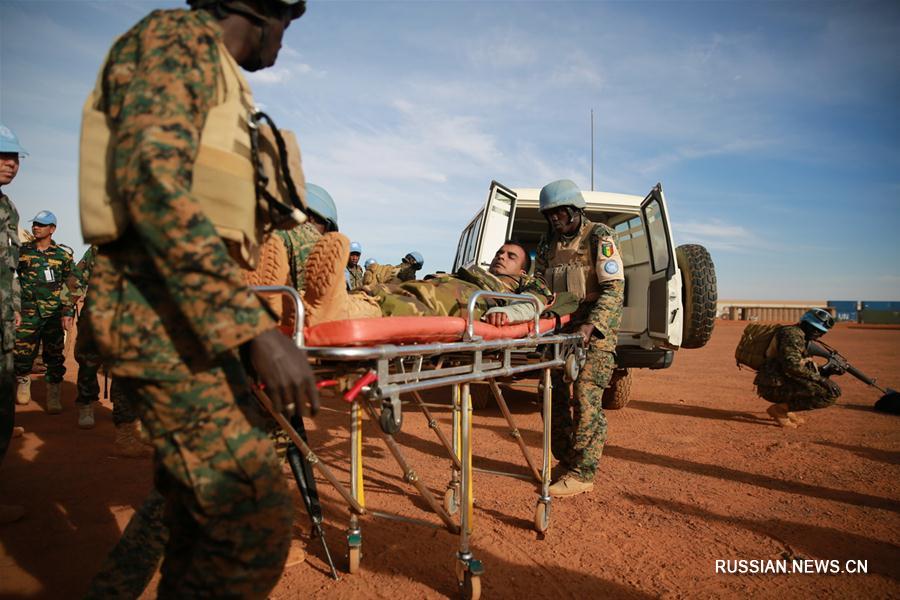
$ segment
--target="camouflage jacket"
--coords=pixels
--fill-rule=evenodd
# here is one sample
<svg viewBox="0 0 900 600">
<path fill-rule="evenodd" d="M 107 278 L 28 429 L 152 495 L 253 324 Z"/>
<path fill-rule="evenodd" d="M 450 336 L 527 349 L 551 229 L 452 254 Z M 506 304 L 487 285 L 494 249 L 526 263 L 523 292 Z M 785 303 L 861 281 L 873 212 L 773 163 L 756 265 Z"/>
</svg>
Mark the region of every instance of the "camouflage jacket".
<svg viewBox="0 0 900 600">
<path fill-rule="evenodd" d="M 18 263 L 19 249 L 18 225 L 19 221 L 18 212 L 10 199 L 0 191 L 0 337 L 0 346 L 4 352 L 10 352 L 15 346 L 15 313 L 21 312 L 19 282 L 15 274 Z"/>
<path fill-rule="evenodd" d="M 21 303 L 23 312 L 32 312 L 46 318 L 54 315 L 73 316 L 74 312 L 71 295 L 67 282 L 74 271 L 74 263 L 69 253 L 53 241 L 45 251 L 38 250 L 35 242 L 27 242 L 21 246 L 17 270 L 21 292 Z"/>
<path fill-rule="evenodd" d="M 349 274 L 349 291 L 356 291 L 362 289 L 363 285 L 364 275 L 365 271 L 359 264 L 351 266 L 348 265 L 347 270 Z"/>
<path fill-rule="evenodd" d="M 82 298 L 86 295 L 88 283 L 94 263 L 97 247 L 92 245 L 85 252 L 82 257 L 75 266 L 70 282 L 70 289 L 73 296 Z"/>
<path fill-rule="evenodd" d="M 290 273 L 290 282 L 297 291 L 302 292 L 305 287 L 305 263 L 314 246 L 322 236 L 314 226 L 307 222 L 289 230 L 276 230 L 276 234 L 280 236 L 287 251 Z"/>
<path fill-rule="evenodd" d="M 616 348 L 618 331 L 622 320 L 625 295 L 624 281 L 599 281 L 599 296 L 594 300 L 584 300 L 573 318 L 573 324 L 592 323 L 595 328 L 595 335 L 599 335 L 602 341 L 598 348 L 605 351 L 614 352 Z M 575 235 L 580 235 L 586 227 L 592 228 L 592 233 L 588 238 L 591 263 L 598 264 L 600 249 L 618 254 L 614 241 L 614 233 L 611 228 L 604 224 L 594 223 L 583 217 L 581 228 Z M 550 266 L 556 266 L 554 260 L 556 252 L 562 241 L 553 231 L 543 236 L 538 244 L 535 268 L 535 272 L 540 278 Z M 553 289 L 550 285 L 552 292 L 560 292 L 564 290 Z"/>
<path fill-rule="evenodd" d="M 819 374 L 807 351 L 808 342 L 802 329 L 797 325 L 781 327 L 775 334 L 776 346 L 776 355 L 767 359 L 755 377 L 754 383 L 758 385 L 776 387 L 783 385 L 789 380 L 802 380 L 823 383 L 825 378 Z"/>
<path fill-rule="evenodd" d="M 97 349 L 114 375 L 155 379 L 184 379 L 195 369 L 209 369 L 220 354 L 233 349 L 276 325 L 258 297 L 242 283 L 238 265 L 231 259 L 221 239 L 190 193 L 193 166 L 207 113 L 215 105 L 222 31 L 215 19 L 205 11 L 167 10 L 152 12 L 114 43 L 103 71 L 103 109 L 111 123 L 112 167 L 108 181 L 127 206 L 131 226 L 119 240 L 99 247 L 89 284 L 91 289 L 86 308 Z"/>
<path fill-rule="evenodd" d="M 475 284 L 479 289 L 500 292 L 531 295 L 538 299 L 543 307 L 549 304 L 554 296 L 543 281 L 535 277 L 527 275 L 514 276 L 500 275 L 495 275 L 480 267 L 474 266 L 467 268 L 461 268 L 451 277 Z M 490 304 L 499 306 L 507 303 L 503 300 L 493 300 Z"/>
</svg>

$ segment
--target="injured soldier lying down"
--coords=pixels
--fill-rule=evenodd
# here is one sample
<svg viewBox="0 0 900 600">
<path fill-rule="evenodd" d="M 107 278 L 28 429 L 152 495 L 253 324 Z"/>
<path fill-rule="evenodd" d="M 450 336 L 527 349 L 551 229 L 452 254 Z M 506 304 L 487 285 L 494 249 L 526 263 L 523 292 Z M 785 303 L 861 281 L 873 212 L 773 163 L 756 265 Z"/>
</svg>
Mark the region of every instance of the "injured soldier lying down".
<svg viewBox="0 0 900 600">
<path fill-rule="evenodd" d="M 306 325 L 311 326 L 330 321 L 387 316 L 465 316 L 470 296 L 479 290 L 530 295 L 537 299 L 541 312 L 554 300 L 553 295 L 542 281 L 528 274 L 531 260 L 524 248 L 516 242 L 507 242 L 498 250 L 487 271 L 477 266 L 459 268 L 453 275 L 440 275 L 427 280 L 370 286 L 361 292 L 350 293 L 346 291 L 343 273 L 349 253 L 349 238 L 339 233 L 327 233 L 316 245 L 308 259 L 305 296 Z M 535 306 L 525 300 L 508 302 L 497 299 L 485 299 L 478 302 L 475 316 L 493 325 L 502 325 L 532 320 L 535 316 Z"/>
</svg>

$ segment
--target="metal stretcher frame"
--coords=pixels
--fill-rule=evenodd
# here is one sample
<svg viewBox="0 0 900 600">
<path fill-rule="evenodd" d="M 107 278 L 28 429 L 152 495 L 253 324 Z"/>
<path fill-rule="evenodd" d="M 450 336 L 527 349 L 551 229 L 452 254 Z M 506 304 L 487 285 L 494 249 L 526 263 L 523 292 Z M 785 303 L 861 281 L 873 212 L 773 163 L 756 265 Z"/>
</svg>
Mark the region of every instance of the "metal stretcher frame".
<svg viewBox="0 0 900 600">
<path fill-rule="evenodd" d="M 288 435 L 309 463 L 320 471 L 351 508 L 348 532 L 349 573 L 357 573 L 361 556 L 362 535 L 359 517 L 366 514 L 436 527 L 441 527 L 429 521 L 367 509 L 364 496 L 362 448 L 362 411 L 379 424 L 379 433 L 402 471 L 404 481 L 413 485 L 447 530 L 460 536 L 456 559 L 456 573 L 462 595 L 467 598 L 479 598 L 483 564 L 474 558 L 470 545 L 473 528 L 473 471 L 530 479 L 520 474 L 473 468 L 472 415 L 470 384 L 477 381 L 487 381 L 539 488 L 534 521 L 535 529 L 543 533 L 549 526 L 551 498 L 549 494 L 552 369 L 565 369 L 567 378 L 574 380 L 584 356 L 581 334 L 540 334 L 540 307 L 533 296 L 478 291 L 469 299 L 466 329 L 462 341 L 406 345 L 388 344 L 366 347 L 304 347 L 302 327 L 304 317 L 302 301 L 294 289 L 281 286 L 259 286 L 255 291 L 286 294 L 292 298 L 296 312 L 295 341 L 314 360 L 314 370 L 332 382 L 350 377 L 356 380 L 343 396 L 350 404 L 350 490 L 346 488 L 322 462 L 284 416 L 276 413 L 264 393 L 259 394 L 262 403 Z M 405 392 L 411 395 L 451 457 L 451 479 L 442 504 L 438 502 L 406 460 L 393 435 L 400 431 L 403 417 L 401 397 Z M 496 382 L 497 377 L 510 377 L 531 372 L 541 372 L 543 432 L 540 470 L 535 467 Z M 526 301 L 536 306 L 533 331 L 524 338 L 484 340 L 475 335 L 473 317 L 478 301 L 486 298 Z M 420 392 L 451 386 L 452 432 L 450 442 L 438 426 Z M 459 510 L 459 523 L 451 516 Z"/>
</svg>

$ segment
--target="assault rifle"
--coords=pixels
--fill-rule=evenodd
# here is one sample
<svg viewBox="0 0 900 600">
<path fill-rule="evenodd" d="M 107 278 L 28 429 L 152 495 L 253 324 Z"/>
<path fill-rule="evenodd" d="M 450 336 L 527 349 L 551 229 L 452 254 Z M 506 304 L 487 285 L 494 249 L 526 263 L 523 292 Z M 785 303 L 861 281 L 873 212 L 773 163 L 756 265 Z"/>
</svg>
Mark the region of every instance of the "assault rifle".
<svg viewBox="0 0 900 600">
<path fill-rule="evenodd" d="M 826 364 L 819 369 L 820 374 L 826 377 L 848 373 L 867 385 L 878 389 L 883 395 L 875 405 L 876 410 L 897 414 L 900 409 L 900 393 L 890 388 L 885 388 L 878 385 L 876 379 L 867 375 L 850 364 L 848 360 L 835 349 L 820 341 L 810 341 L 807 348 L 810 355 L 827 359 Z"/>
</svg>

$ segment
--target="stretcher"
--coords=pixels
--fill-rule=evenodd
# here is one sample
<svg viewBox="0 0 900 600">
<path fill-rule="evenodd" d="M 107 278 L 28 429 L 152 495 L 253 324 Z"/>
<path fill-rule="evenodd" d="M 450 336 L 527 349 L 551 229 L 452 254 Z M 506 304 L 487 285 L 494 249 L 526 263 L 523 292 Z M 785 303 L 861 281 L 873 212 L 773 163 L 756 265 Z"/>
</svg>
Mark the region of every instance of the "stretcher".
<svg viewBox="0 0 900 600">
<path fill-rule="evenodd" d="M 484 566 L 475 558 L 469 543 L 473 530 L 473 471 L 535 480 L 539 487 L 533 523 L 536 530 L 543 533 L 549 527 L 551 500 L 549 493 L 550 473 L 551 370 L 562 370 L 566 380 L 575 380 L 585 356 L 581 334 L 556 333 L 564 320 L 535 317 L 531 322 L 499 327 L 471 319 L 479 300 L 491 298 L 532 302 L 539 310 L 532 296 L 478 291 L 468 301 L 467 317 L 396 317 L 331 322 L 290 332 L 297 344 L 307 351 L 320 387 L 334 386 L 349 405 L 350 426 L 350 484 L 348 489 L 316 455 L 305 438 L 284 416 L 276 413 L 263 392 L 260 399 L 312 467 L 316 468 L 348 504 L 351 516 L 347 533 L 349 573 L 357 573 L 362 555 L 361 517 L 367 515 L 444 528 L 460 537 L 454 565 L 462 596 L 478 599 Z M 401 470 L 403 480 L 414 487 L 440 522 L 436 523 L 373 509 L 366 505 L 363 472 L 362 438 L 363 412 L 379 425 L 375 428 Z M 470 383 L 486 381 L 528 465 L 529 475 L 472 467 L 472 412 Z M 451 476 L 442 500 L 438 500 L 406 459 L 395 437 L 403 425 L 405 395 L 407 404 L 421 411 L 450 458 Z M 539 374 L 543 422 L 540 467 L 532 459 L 497 383 L 497 379 Z M 451 389 L 452 430 L 449 436 L 441 430 L 430 409 L 440 405 L 426 403 L 419 392 L 446 387 Z M 254 287 L 258 292 L 286 294 L 293 299 L 297 323 L 303 323 L 303 306 L 298 292 L 285 286 Z"/>
</svg>

